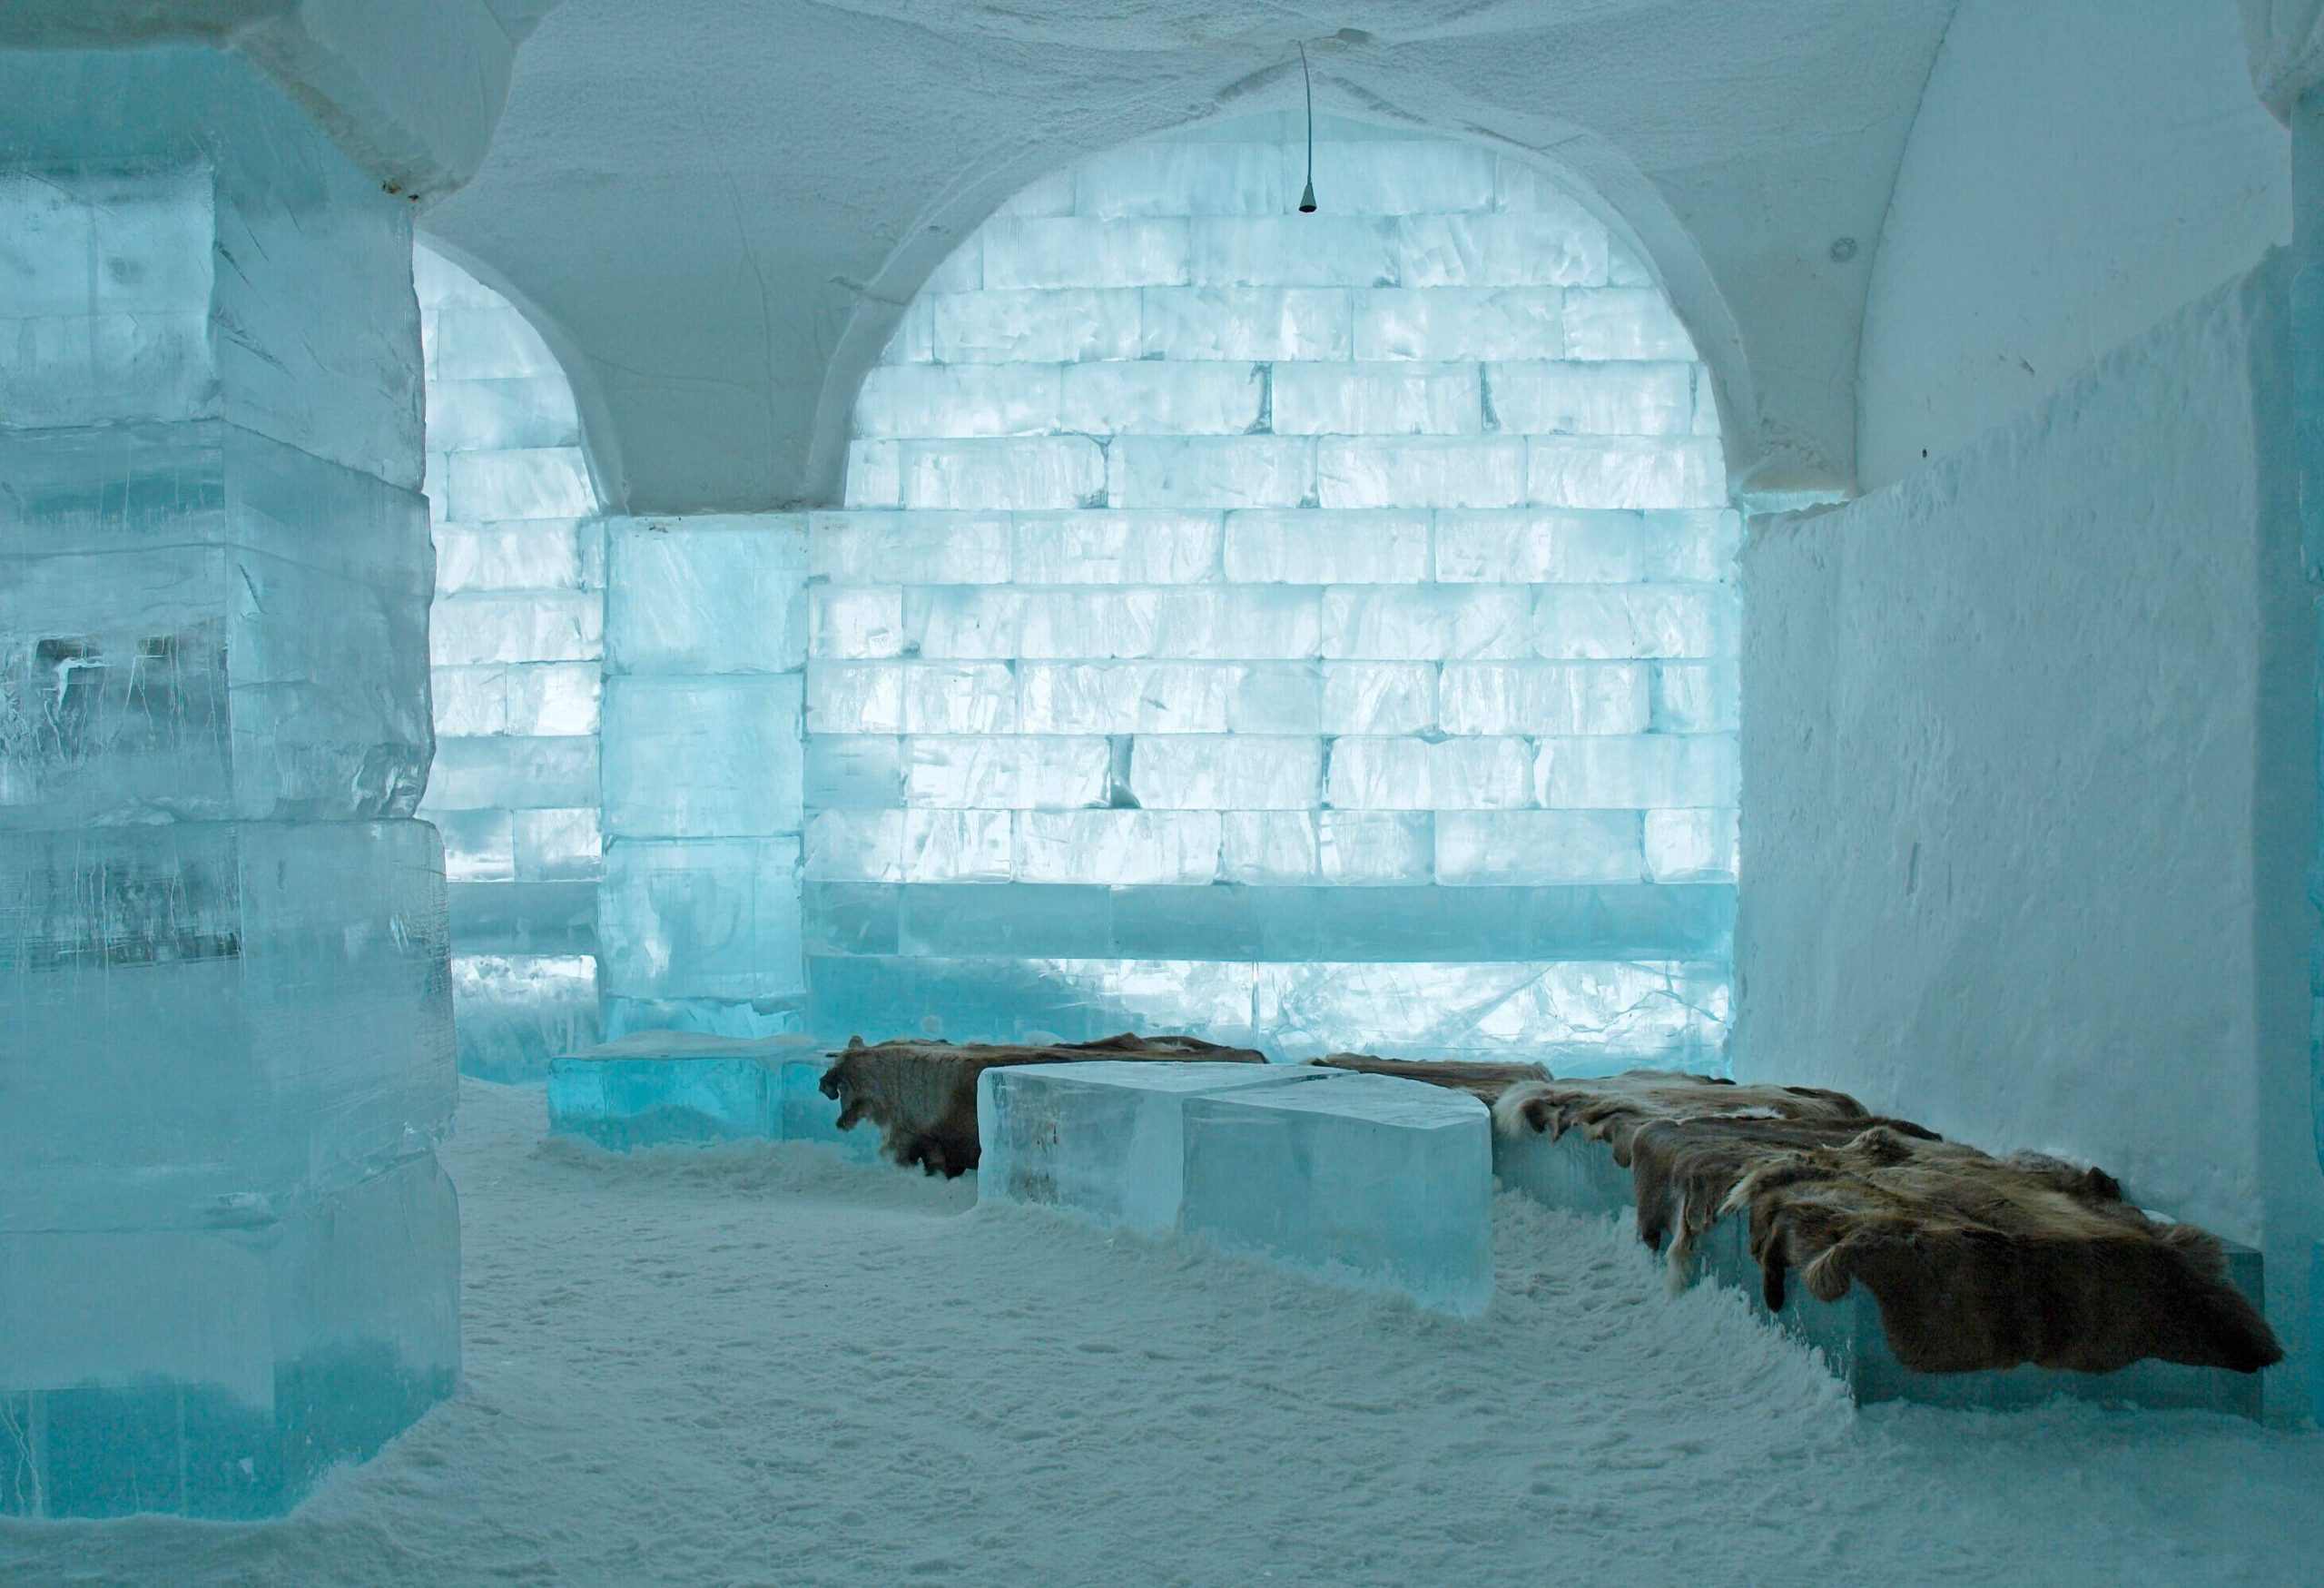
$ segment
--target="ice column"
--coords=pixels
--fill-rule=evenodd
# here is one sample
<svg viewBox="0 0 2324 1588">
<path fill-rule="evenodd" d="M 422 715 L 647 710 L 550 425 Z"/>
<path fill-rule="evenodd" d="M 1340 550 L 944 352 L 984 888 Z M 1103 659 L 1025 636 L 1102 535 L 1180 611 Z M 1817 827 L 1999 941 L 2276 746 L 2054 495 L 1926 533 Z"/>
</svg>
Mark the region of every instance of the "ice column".
<svg viewBox="0 0 2324 1588">
<path fill-rule="evenodd" d="M 802 736 L 806 543 L 804 516 L 773 514 L 607 520 L 608 576 L 601 819 L 607 840 L 598 921 L 606 1036 L 673 1030 L 747 1039 L 798 1031 L 804 997 L 800 903 Z"/>
<path fill-rule="evenodd" d="M 433 1149 L 454 1105 L 442 853 L 435 830 L 412 819 L 432 755 L 426 660 L 430 552 L 421 485 L 419 342 L 407 205 L 343 156 L 278 89 L 234 55 L 193 48 L 0 54 L 0 1514 L 256 1515 L 287 1509 L 328 1464 L 367 1454 L 448 1392 L 458 1372 L 458 1218 Z"/>
</svg>

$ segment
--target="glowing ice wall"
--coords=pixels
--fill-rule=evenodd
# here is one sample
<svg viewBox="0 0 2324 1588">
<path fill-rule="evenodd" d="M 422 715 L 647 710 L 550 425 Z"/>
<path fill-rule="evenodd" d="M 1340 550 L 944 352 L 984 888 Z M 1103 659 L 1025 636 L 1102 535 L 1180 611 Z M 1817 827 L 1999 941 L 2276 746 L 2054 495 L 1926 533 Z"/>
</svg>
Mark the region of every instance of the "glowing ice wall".
<svg viewBox="0 0 2324 1588">
<path fill-rule="evenodd" d="M 421 813 L 443 833 L 452 929 L 452 974 L 460 1068 L 497 1080 L 538 1079 L 551 1058 L 594 1041 L 599 1026 L 594 902 L 600 871 L 598 753 L 601 635 L 605 582 L 604 531 L 580 446 L 578 419 L 568 380 L 537 332 L 506 299 L 423 244 L 413 255 L 425 355 L 428 503 L 437 558 L 430 633 L 436 759 Z"/>
<path fill-rule="evenodd" d="M 419 329 L 410 275 L 409 206 L 346 159 L 279 89 L 233 55 L 195 48 L 0 53 L 0 1514 L 258 1515 L 287 1508 L 330 1462 L 368 1453 L 448 1392 L 458 1370 L 458 1222 L 433 1149 L 455 1102 L 442 855 L 434 829 L 411 818 L 430 762 L 426 637 L 429 547 L 421 485 Z"/>
<path fill-rule="evenodd" d="M 917 299 L 857 402 L 846 512 L 812 520 L 804 784 L 806 947 L 814 1028 L 830 1038 L 921 1025 L 955 1036 L 1186 1027 L 1299 1055 L 1354 1045 L 1415 1053 L 1546 1052 L 1565 1068 L 1723 1063 L 1736 848 L 1735 519 L 1706 375 L 1652 277 L 1589 211 L 1534 170 L 1482 147 L 1326 125 L 1315 151 L 1321 214 L 1294 213 L 1303 173 L 1295 128 L 1272 121 L 1123 148 L 1035 184 L 972 235 Z"/>
</svg>

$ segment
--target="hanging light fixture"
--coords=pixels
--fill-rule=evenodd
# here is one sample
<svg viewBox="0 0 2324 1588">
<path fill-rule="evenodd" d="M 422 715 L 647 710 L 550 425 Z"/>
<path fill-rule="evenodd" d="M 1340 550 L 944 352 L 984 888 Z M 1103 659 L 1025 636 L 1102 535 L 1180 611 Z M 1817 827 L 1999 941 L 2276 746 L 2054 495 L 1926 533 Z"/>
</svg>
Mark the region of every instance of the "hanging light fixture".
<svg viewBox="0 0 2324 1588">
<path fill-rule="evenodd" d="M 1306 180 L 1298 206 L 1299 212 L 1313 213 L 1318 209 L 1313 182 L 1314 163 L 1314 116 L 1312 82 L 1303 40 L 1298 44 L 1305 94 L 1306 151 Z"/>
</svg>

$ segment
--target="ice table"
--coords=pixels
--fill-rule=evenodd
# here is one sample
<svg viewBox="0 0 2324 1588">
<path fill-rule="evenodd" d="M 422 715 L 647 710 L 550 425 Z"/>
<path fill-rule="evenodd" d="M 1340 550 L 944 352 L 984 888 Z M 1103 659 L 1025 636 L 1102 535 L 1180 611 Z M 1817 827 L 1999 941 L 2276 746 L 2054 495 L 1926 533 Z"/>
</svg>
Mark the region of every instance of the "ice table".
<svg viewBox="0 0 2324 1588">
<path fill-rule="evenodd" d="M 1423 1307 L 1471 1317 L 1484 1312 L 1492 1294 L 1491 1137 L 1488 1110 L 1472 1096 L 1414 1081 L 1368 1074 L 1342 1074 L 1312 1084 L 1245 1089 L 1188 1097 L 1184 1106 L 1182 1234 L 1228 1249 L 1261 1253 L 1337 1280 L 1405 1292 Z"/>
<path fill-rule="evenodd" d="M 830 1063 L 814 1037 L 800 1035 L 736 1040 L 691 1032 L 640 1032 L 559 1059 L 551 1065 L 547 1090 L 550 1129 L 555 1134 L 580 1136 L 615 1151 L 658 1145 L 700 1145 L 743 1139 L 811 1141 L 832 1146 L 856 1160 L 870 1161 L 877 1156 L 878 1132 L 867 1127 L 842 1132 L 837 1126 L 839 1105 L 821 1093 L 818 1083 Z"/>
<path fill-rule="evenodd" d="M 991 1068 L 978 1079 L 979 1200 L 1048 1206 L 1155 1235 L 1177 1228 L 1184 1186 L 1184 1118 L 1189 1099 L 1256 1089 L 1328 1081 L 1331 1073 L 1303 1066 L 1197 1062 L 1161 1064 L 1092 1061 Z"/>
<path fill-rule="evenodd" d="M 2005 1409 L 2037 1406 L 2057 1396 L 2151 1407 L 2211 1410 L 2259 1419 L 2262 1413 L 2262 1376 L 2148 1359 L 2107 1375 L 2034 1367 L 1947 1374 L 1923 1373 L 1899 1364 L 1888 1346 L 1876 1300 L 1860 1284 L 1834 1304 L 1818 1301 L 1795 1276 L 1775 1322 L 1787 1333 L 1817 1348 L 1859 1404 L 1897 1400 L 1946 1407 Z M 1614 1162 L 1610 1148 L 1571 1129 L 1553 1142 L 1545 1133 L 1493 1139 L 1494 1171 L 1504 1186 L 1554 1208 L 1582 1214 L 1635 1216 L 1631 1173 Z M 1759 1267 L 1748 1250 L 1748 1219 L 1738 1213 L 1718 1219 L 1697 1248 L 1700 1272 L 1742 1290 L 1756 1310 L 1766 1312 Z M 2257 1305 L 2263 1305 L 2261 1254 L 2250 1248 L 2227 1243 L 2229 1277 Z"/>
</svg>

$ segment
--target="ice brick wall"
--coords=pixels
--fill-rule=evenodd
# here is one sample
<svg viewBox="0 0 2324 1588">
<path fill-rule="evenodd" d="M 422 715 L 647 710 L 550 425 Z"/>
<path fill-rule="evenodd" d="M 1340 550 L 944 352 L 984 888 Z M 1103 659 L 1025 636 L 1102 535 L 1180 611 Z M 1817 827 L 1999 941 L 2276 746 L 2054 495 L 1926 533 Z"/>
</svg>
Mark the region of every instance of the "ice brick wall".
<svg viewBox="0 0 2324 1588">
<path fill-rule="evenodd" d="M 1037 182 L 970 238 L 911 306 L 857 403 L 845 514 L 816 515 L 810 530 L 804 899 L 814 1025 L 832 1038 L 925 1025 L 956 1036 L 1187 1027 L 1297 1054 L 1352 1046 L 1449 1054 L 1539 1050 L 1569 1068 L 1723 1061 L 1736 846 L 1735 519 L 1705 371 L 1648 270 L 1589 211 L 1535 171 L 1482 147 L 1326 125 L 1315 149 L 1321 214 L 1294 213 L 1304 172 L 1295 128 L 1272 122 L 1128 147 Z"/>
<path fill-rule="evenodd" d="M 461 1069 L 494 1080 L 539 1079 L 551 1058 L 596 1041 L 599 1013 L 594 912 L 600 871 L 598 745 L 605 557 L 596 501 L 584 461 L 575 401 L 566 376 L 537 332 L 506 299 L 423 244 L 413 251 L 426 370 L 427 493 L 437 556 L 429 639 L 437 754 L 421 813 L 443 833 L 452 922 L 452 977 Z"/>
<path fill-rule="evenodd" d="M 806 534 L 803 516 L 778 514 L 608 520 L 609 580 L 604 691 L 603 826 L 606 841 L 600 915 L 606 1035 L 668 1029 L 753 1037 L 798 1030 L 803 997 L 799 880 Z"/>
</svg>

